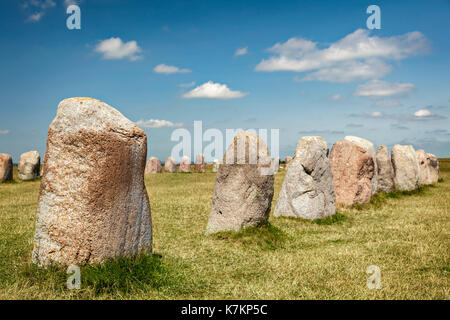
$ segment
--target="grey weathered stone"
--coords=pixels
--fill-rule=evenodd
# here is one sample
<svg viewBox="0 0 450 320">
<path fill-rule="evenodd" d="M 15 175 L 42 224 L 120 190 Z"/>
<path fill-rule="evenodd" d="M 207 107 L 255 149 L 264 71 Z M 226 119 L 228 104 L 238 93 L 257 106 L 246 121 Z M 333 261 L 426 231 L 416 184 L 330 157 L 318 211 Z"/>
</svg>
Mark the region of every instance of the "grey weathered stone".
<svg viewBox="0 0 450 320">
<path fill-rule="evenodd" d="M 294 159 L 290 163 L 280 191 L 274 213 L 275 216 L 297 217 L 307 219 L 320 219 L 335 214 L 336 210 L 335 205 L 335 194 L 333 180 L 330 163 L 328 157 L 328 145 L 326 141 L 320 137 L 313 136 L 300 139 L 297 146 Z"/>
<path fill-rule="evenodd" d="M 220 165 L 219 161 L 218 159 L 214 159 L 213 163 L 212 172 L 218 172 Z"/>
<path fill-rule="evenodd" d="M 432 184 L 437 182 L 439 178 L 439 162 L 436 156 L 432 154 L 427 153 L 423 150 L 417 150 L 416 153 L 419 164 L 420 171 L 421 177 L 421 184 L 427 185 Z"/>
<path fill-rule="evenodd" d="M 18 178 L 25 181 L 29 180 L 33 180 L 39 178 L 40 174 L 40 154 L 36 151 L 28 151 L 30 152 L 23 153 L 20 157 L 18 165 Z"/>
<path fill-rule="evenodd" d="M 391 159 L 389 155 L 388 147 L 385 145 L 380 145 L 376 153 L 376 160 L 378 171 L 377 180 L 378 178 L 377 184 L 378 191 L 382 191 L 388 193 L 392 192 L 394 189 L 394 172 Z"/>
<path fill-rule="evenodd" d="M 223 162 L 218 171 L 214 188 L 211 211 L 206 232 L 208 234 L 223 231 L 238 231 L 248 226 L 257 226 L 267 221 L 270 211 L 273 194 L 273 189 L 274 177 L 271 168 L 271 160 L 266 144 L 255 133 L 240 131 L 234 138 L 232 143 L 228 148 L 224 156 Z"/>
<path fill-rule="evenodd" d="M 171 157 L 167 157 L 165 160 L 164 167 L 164 171 L 170 173 L 172 173 L 176 172 L 176 164 L 175 160 Z"/>
<path fill-rule="evenodd" d="M 47 141 L 47 150 L 44 161 L 44 171 L 40 189 L 36 217 L 36 225 L 32 261 L 39 265 L 58 263 L 68 265 L 100 262 L 111 257 L 134 255 L 141 251 L 151 251 L 152 232 L 149 200 L 144 183 L 144 171 L 147 148 L 147 138 L 145 132 L 112 107 L 98 100 L 90 98 L 68 98 L 59 103 L 56 117 L 50 124 Z"/>
<path fill-rule="evenodd" d="M 180 163 L 179 168 L 179 172 L 183 172 L 186 173 L 190 172 L 191 168 L 191 162 L 189 157 L 185 156 L 183 156 Z"/>
<path fill-rule="evenodd" d="M 161 173 L 162 171 L 161 161 L 158 158 L 154 157 L 150 157 L 148 160 L 148 161 L 145 168 L 145 174 L 152 174 Z"/>
<path fill-rule="evenodd" d="M 345 139 L 344 140 L 350 141 L 356 144 L 367 151 L 372 157 L 374 164 L 374 174 L 371 180 L 372 186 L 371 190 L 372 194 L 376 193 L 378 189 L 377 184 L 378 179 L 377 177 L 378 171 L 376 159 L 376 154 L 374 144 L 368 140 L 359 137 L 353 136 L 347 136 L 343 138 Z"/>
<path fill-rule="evenodd" d="M 273 172 L 276 173 L 279 171 L 280 165 L 280 159 L 278 156 L 277 158 L 273 158 L 271 159 L 272 163 Z"/>
<path fill-rule="evenodd" d="M 436 183 L 439 181 L 440 175 L 440 164 L 438 159 L 434 154 L 428 153 L 427 154 L 427 158 L 429 165 L 429 174 L 430 182 L 432 183 Z"/>
<path fill-rule="evenodd" d="M 194 168 L 196 172 L 202 173 L 206 172 L 206 164 L 204 159 L 204 155 L 202 154 L 197 154 L 196 157 L 195 161 Z"/>
<path fill-rule="evenodd" d="M 0 153 L 0 183 L 3 182 L 8 181 L 13 179 L 13 166 L 12 157 L 8 154 Z"/>
<path fill-rule="evenodd" d="M 421 182 L 421 178 L 419 164 L 414 148 L 410 145 L 400 145 L 396 144 L 392 149 L 392 162 L 394 170 L 394 184 L 396 189 L 402 191 L 411 191 L 416 189 L 420 186 Z"/>
</svg>

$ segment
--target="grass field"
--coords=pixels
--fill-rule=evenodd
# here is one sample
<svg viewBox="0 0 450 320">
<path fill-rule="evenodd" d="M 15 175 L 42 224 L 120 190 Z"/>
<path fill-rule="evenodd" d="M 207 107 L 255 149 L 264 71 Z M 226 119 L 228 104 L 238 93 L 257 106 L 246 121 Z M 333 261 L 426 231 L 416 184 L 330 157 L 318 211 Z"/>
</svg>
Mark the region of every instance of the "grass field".
<svg viewBox="0 0 450 320">
<path fill-rule="evenodd" d="M 43 271 L 30 264 L 39 182 L 19 182 L 15 171 L 15 182 L 0 184 L 0 299 L 450 299 L 450 159 L 441 159 L 441 182 L 434 186 L 424 187 L 415 192 L 376 195 L 370 204 L 348 208 L 340 208 L 338 214 L 331 218 L 316 222 L 271 217 L 268 225 L 255 229 L 249 229 L 237 234 L 227 233 L 211 236 L 204 235 L 210 209 L 215 174 L 210 172 L 203 174 L 159 174 L 147 176 L 145 180 L 151 201 L 154 236 L 154 254 L 108 261 L 102 265 L 86 266 L 81 269 L 81 290 L 67 290 L 65 268 L 51 267 Z M 376 264 L 381 270 L 381 290 L 371 290 L 366 287 L 366 267 Z M 273 208 L 284 177 L 282 169 L 276 176 Z"/>
</svg>

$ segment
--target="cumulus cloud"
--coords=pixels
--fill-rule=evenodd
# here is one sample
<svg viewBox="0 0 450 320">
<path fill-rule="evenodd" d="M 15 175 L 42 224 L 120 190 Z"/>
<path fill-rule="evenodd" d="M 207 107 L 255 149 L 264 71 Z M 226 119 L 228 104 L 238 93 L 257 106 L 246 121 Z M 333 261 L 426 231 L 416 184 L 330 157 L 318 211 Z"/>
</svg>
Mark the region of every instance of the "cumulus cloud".
<svg viewBox="0 0 450 320">
<path fill-rule="evenodd" d="M 179 127 L 183 126 L 183 123 L 174 123 L 170 121 L 166 120 L 162 120 L 154 119 L 142 120 L 137 121 L 136 124 L 141 127 L 146 128 L 152 128 L 171 127 Z"/>
<path fill-rule="evenodd" d="M 432 115 L 430 111 L 426 109 L 421 109 L 414 112 L 414 116 L 417 117 L 421 118 L 424 117 L 428 117 Z"/>
<path fill-rule="evenodd" d="M 238 48 L 235 53 L 234 56 L 238 56 L 245 55 L 248 53 L 248 47 L 244 47 L 242 48 Z"/>
<path fill-rule="evenodd" d="M 350 114 L 350 117 L 365 118 L 391 119 L 399 121 L 423 121 L 440 120 L 447 119 L 447 117 L 442 115 L 435 114 L 426 109 L 421 109 L 411 114 L 387 114 L 377 111 L 370 113 Z"/>
<path fill-rule="evenodd" d="M 5 135 L 10 133 L 10 130 L 0 130 L 0 135 Z"/>
<path fill-rule="evenodd" d="M 115 38 L 113 37 L 102 41 L 95 47 L 95 51 L 102 54 L 102 59 L 122 59 L 127 58 L 131 61 L 137 60 L 141 58 L 138 54 L 141 50 L 136 41 L 123 42 L 121 38 Z"/>
<path fill-rule="evenodd" d="M 301 80 L 306 81 L 313 80 L 335 82 L 348 82 L 358 80 L 381 78 L 392 70 L 391 66 L 387 64 L 382 60 L 399 60 L 411 56 L 427 52 L 429 48 L 429 42 L 423 34 L 416 31 L 397 36 L 387 37 L 370 36 L 370 30 L 359 29 L 323 49 L 319 49 L 317 43 L 303 38 L 292 38 L 283 43 L 278 43 L 267 50 L 274 55 L 268 59 L 264 59 L 255 67 L 255 71 L 282 71 L 311 72 Z"/>
<path fill-rule="evenodd" d="M 192 71 L 189 69 L 181 69 L 175 66 L 171 66 L 164 64 L 160 64 L 156 66 L 153 69 L 155 73 L 159 73 L 169 75 L 167 74 L 184 73 L 188 73 Z"/>
<path fill-rule="evenodd" d="M 44 16 L 47 9 L 51 8 L 56 6 L 56 3 L 52 0 L 30 0 L 23 2 L 22 7 L 28 11 L 34 12 L 28 15 L 27 22 L 36 22 L 40 21 L 43 16 Z"/>
<path fill-rule="evenodd" d="M 209 81 L 205 83 L 184 94 L 183 97 L 186 98 L 199 98 L 222 99 L 226 99 L 241 98 L 249 94 L 246 92 L 234 91 L 229 89 L 225 84 L 216 83 Z"/>
<path fill-rule="evenodd" d="M 378 98 L 394 96 L 398 97 L 405 96 L 409 93 L 415 89 L 415 85 L 410 83 L 399 83 L 401 82 L 393 83 L 387 82 L 379 80 L 372 80 L 365 84 L 359 85 L 354 93 L 355 96 L 359 96 L 373 98 Z"/>
</svg>

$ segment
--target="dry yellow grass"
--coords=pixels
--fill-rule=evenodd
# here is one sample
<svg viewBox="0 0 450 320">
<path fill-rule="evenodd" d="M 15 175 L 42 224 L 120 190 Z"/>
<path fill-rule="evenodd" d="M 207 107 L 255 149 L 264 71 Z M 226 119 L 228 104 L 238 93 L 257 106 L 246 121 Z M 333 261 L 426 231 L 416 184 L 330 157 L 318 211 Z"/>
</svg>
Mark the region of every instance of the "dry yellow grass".
<svg viewBox="0 0 450 320">
<path fill-rule="evenodd" d="M 338 217 L 317 223 L 291 219 L 270 217 L 270 225 L 260 229 L 251 229 L 238 235 L 228 234 L 206 237 L 204 233 L 209 213 L 215 174 L 209 171 L 204 174 L 159 174 L 147 176 L 146 183 L 151 201 L 154 232 L 154 252 L 159 255 L 146 262 L 128 263 L 124 269 L 113 263 L 109 271 L 82 271 L 82 291 L 70 291 L 65 288 L 65 271 L 39 271 L 30 266 L 35 212 L 40 181 L 0 184 L 0 299 L 66 299 L 70 298 L 129 299 L 392 299 L 449 299 L 450 261 L 449 239 L 450 225 L 450 160 L 441 160 L 443 182 L 411 194 L 378 195 L 370 205 L 351 208 L 341 208 Z M 381 270 L 381 290 L 371 290 L 366 287 L 366 267 L 377 264 Z M 285 172 L 281 172 L 276 175 L 274 206 Z M 105 275 L 112 281 L 108 285 L 98 279 Z M 145 274 L 149 265 L 155 266 L 152 275 Z M 94 280 L 88 283 L 83 282 L 83 273 Z M 137 276 L 128 282 L 127 276 L 132 277 L 143 273 L 145 277 L 141 279 Z M 104 286 L 109 290 L 96 290 Z"/>
</svg>

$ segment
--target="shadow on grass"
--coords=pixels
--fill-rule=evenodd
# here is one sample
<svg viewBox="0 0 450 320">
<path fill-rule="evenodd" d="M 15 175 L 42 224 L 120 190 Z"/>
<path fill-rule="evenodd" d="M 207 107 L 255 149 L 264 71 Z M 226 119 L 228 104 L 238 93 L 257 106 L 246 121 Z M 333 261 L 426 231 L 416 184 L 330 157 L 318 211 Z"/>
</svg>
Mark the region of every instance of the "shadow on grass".
<svg viewBox="0 0 450 320">
<path fill-rule="evenodd" d="M 228 231 L 216 233 L 210 236 L 219 240 L 223 240 L 234 241 L 241 244 L 248 246 L 256 246 L 263 250 L 275 250 L 283 247 L 284 243 L 288 237 L 282 230 L 274 226 L 268 222 L 256 227 L 248 227 L 238 232 Z"/>
<path fill-rule="evenodd" d="M 18 184 L 19 182 L 17 180 L 13 179 L 14 180 L 8 180 L 1 183 L 3 184 Z"/>
</svg>

